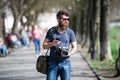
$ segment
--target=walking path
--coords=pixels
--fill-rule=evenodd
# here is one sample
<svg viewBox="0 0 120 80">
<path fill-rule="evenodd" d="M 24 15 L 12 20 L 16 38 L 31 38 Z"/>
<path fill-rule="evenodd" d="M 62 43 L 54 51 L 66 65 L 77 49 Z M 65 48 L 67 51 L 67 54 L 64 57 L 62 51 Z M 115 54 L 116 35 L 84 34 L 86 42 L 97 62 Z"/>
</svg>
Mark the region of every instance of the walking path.
<svg viewBox="0 0 120 80">
<path fill-rule="evenodd" d="M 0 57 L 0 80 L 46 80 L 46 75 L 39 73 L 36 71 L 36 62 L 37 58 L 36 58 L 34 50 L 34 46 L 32 44 L 31 46 L 25 49 L 23 48 L 14 50 L 13 52 L 6 57 Z M 84 60 L 82 56 L 81 56 L 79 52 L 76 53 L 76 54 L 71 57 L 72 68 L 71 73 L 71 80 L 97 80 L 97 79 L 93 73 L 88 66 L 88 65 Z M 42 50 L 41 53 L 45 53 L 45 50 Z"/>
</svg>

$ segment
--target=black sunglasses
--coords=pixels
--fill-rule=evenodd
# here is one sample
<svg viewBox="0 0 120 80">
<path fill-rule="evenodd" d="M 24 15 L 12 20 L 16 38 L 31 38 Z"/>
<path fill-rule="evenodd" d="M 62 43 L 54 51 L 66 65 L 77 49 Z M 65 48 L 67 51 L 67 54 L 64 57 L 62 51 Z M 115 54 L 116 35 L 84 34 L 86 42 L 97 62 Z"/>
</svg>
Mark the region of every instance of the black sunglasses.
<svg viewBox="0 0 120 80">
<path fill-rule="evenodd" d="M 59 17 L 59 19 L 70 21 L 70 19 L 69 18 L 65 18 Z"/>
<path fill-rule="evenodd" d="M 67 18 L 61 18 L 61 19 L 69 21 L 71 19 Z"/>
</svg>

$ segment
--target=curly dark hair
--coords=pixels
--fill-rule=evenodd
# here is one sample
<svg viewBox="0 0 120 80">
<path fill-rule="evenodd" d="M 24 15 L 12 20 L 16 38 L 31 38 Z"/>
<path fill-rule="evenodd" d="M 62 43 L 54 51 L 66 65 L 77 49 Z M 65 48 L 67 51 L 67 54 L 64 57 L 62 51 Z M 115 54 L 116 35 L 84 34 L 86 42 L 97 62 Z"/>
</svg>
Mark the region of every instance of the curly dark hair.
<svg viewBox="0 0 120 80">
<path fill-rule="evenodd" d="M 63 10 L 61 10 L 57 13 L 56 17 L 59 19 L 60 19 L 62 15 L 64 15 L 69 16 L 68 12 Z"/>
</svg>

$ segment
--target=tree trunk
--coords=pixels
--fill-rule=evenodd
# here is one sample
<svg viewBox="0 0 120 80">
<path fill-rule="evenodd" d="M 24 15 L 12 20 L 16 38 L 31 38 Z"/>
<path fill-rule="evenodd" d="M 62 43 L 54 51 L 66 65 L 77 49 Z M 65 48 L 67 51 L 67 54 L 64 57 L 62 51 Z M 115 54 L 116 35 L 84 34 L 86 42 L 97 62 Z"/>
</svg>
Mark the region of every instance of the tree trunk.
<svg viewBox="0 0 120 80">
<path fill-rule="evenodd" d="M 89 1 L 90 5 L 90 48 L 89 49 L 91 53 L 91 59 L 96 59 L 97 57 L 95 47 L 95 1 L 93 0 L 91 0 Z"/>
<path fill-rule="evenodd" d="M 90 41 L 90 37 L 89 33 L 90 29 L 90 8 L 91 4 L 90 6 L 90 0 L 87 8 L 87 9 L 86 13 L 87 11 L 86 18 L 86 25 L 83 27 L 87 28 L 85 30 L 85 39 L 81 47 L 83 48 L 87 43 L 90 44 L 90 42 L 88 41 Z M 85 15 L 81 15 L 81 17 L 82 19 L 82 16 L 86 16 Z M 89 48 L 90 48 L 90 45 L 89 44 Z M 88 51 L 89 54 L 89 49 Z M 81 10 L 81 12 L 82 12 L 82 11 Z M 84 17 L 84 18 L 85 18 L 86 17 Z M 82 23 L 81 22 L 81 24 L 82 24 Z M 83 23 L 83 25 L 84 25 L 84 24 Z"/>
<path fill-rule="evenodd" d="M 81 16 L 80 21 L 80 32 L 79 32 L 81 36 L 80 39 L 81 39 L 81 43 L 83 43 L 85 40 L 84 36 L 85 38 L 85 24 L 84 26 L 85 22 L 85 13 L 82 9 L 81 11 L 81 13 L 80 18 Z M 83 46 L 82 45 L 82 47 L 83 47 Z"/>
<path fill-rule="evenodd" d="M 95 8 L 94 13 L 95 11 L 94 15 L 95 13 L 95 25 L 94 23 L 95 29 L 95 47 L 97 55 L 99 52 L 100 54 L 100 44 L 99 39 L 100 37 L 99 36 L 100 22 L 100 0 L 96 0 L 94 1 L 95 3 Z"/>
<path fill-rule="evenodd" d="M 15 34 L 17 30 L 18 23 L 20 20 L 18 17 L 14 16 L 14 21 L 12 29 L 12 33 Z"/>
<path fill-rule="evenodd" d="M 19 2 L 20 1 L 16 2 L 17 5 L 18 3 L 18 6 L 13 4 L 15 4 L 14 2 L 16 1 L 10 0 L 9 0 L 10 4 L 9 8 L 10 7 L 11 8 L 14 18 L 13 26 L 12 29 L 12 33 L 16 33 L 18 25 L 19 21 L 20 23 L 21 18 L 23 15 L 24 11 L 23 6 L 24 8 L 23 1 L 24 0 L 22 0 Z M 19 5 L 19 4 L 20 4 L 21 5 Z"/>
<path fill-rule="evenodd" d="M 0 11 L 0 36 L 4 35 L 2 34 L 3 26 L 3 18 L 1 10 Z"/>
<path fill-rule="evenodd" d="M 112 57 L 110 47 L 109 34 L 109 19 L 108 15 L 109 17 L 110 7 L 110 0 L 101 0 L 101 10 L 100 23 L 100 61 L 107 60 L 112 60 Z"/>
<path fill-rule="evenodd" d="M 5 39 L 6 32 L 5 25 L 5 21 L 4 23 L 5 19 L 4 21 L 5 17 L 5 13 L 1 10 L 0 11 L 0 36 L 4 38 L 2 39 Z"/>
<path fill-rule="evenodd" d="M 79 44 L 81 42 L 80 33 L 80 28 L 79 30 L 80 26 L 80 14 L 78 12 L 78 15 L 76 25 L 76 37 Z"/>
</svg>

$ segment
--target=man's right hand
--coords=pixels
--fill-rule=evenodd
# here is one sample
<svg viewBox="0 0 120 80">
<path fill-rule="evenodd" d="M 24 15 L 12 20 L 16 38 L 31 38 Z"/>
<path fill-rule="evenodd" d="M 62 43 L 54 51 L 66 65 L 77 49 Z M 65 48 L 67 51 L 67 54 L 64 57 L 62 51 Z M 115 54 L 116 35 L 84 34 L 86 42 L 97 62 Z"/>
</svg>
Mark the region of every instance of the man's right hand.
<svg viewBox="0 0 120 80">
<path fill-rule="evenodd" d="M 59 40 L 58 40 L 53 40 L 52 44 L 51 42 L 52 46 L 56 46 L 61 43 L 60 42 Z"/>
</svg>

